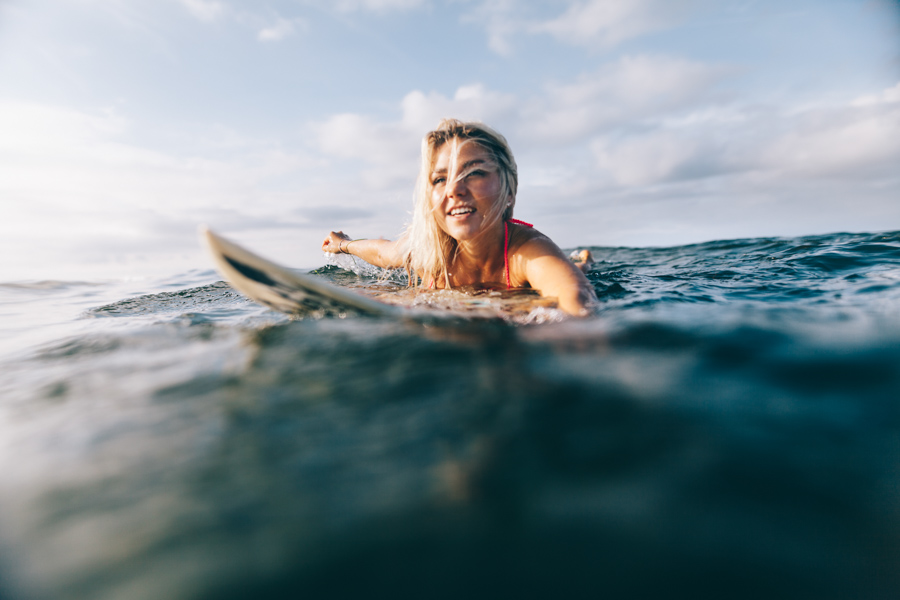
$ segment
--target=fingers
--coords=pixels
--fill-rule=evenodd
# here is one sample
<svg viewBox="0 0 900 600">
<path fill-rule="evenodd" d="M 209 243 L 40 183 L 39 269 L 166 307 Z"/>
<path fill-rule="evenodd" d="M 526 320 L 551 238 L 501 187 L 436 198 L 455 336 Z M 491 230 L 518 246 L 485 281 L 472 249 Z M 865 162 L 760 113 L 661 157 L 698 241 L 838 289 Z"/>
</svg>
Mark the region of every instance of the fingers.
<svg viewBox="0 0 900 600">
<path fill-rule="evenodd" d="M 571 260 L 574 262 L 594 262 L 594 259 L 591 253 L 588 249 L 584 249 L 580 250 L 577 250 L 570 253 L 569 258 Z"/>
<path fill-rule="evenodd" d="M 340 246 L 341 241 L 351 239 L 342 231 L 331 231 L 322 242 L 322 249 L 324 252 L 337 253 L 341 253 Z"/>
</svg>

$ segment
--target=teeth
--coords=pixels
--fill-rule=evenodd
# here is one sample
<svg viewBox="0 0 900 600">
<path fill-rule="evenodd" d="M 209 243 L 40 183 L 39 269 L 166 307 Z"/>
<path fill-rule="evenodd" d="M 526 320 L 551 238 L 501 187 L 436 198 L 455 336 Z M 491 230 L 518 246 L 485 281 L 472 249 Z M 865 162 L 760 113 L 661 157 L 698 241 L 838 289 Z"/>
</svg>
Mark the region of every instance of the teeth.
<svg viewBox="0 0 900 600">
<path fill-rule="evenodd" d="M 466 214 L 474 212 L 474 209 L 466 207 L 462 207 L 460 208 L 456 208 L 450 211 L 450 216 L 457 216 L 462 214 Z"/>
</svg>

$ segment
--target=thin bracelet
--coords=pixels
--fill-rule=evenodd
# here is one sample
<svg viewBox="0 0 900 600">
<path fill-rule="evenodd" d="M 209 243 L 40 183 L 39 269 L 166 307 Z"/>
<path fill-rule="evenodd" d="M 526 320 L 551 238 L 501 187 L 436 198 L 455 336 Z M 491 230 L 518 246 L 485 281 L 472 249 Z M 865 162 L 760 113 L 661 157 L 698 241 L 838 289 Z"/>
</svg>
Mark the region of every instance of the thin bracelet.
<svg viewBox="0 0 900 600">
<path fill-rule="evenodd" d="M 356 239 L 347 241 L 347 250 L 342 250 L 343 252 L 347 254 L 351 254 L 349 251 L 349 247 L 353 242 L 360 241 L 364 240 L 366 238 L 359 238 L 361 239 Z"/>
</svg>

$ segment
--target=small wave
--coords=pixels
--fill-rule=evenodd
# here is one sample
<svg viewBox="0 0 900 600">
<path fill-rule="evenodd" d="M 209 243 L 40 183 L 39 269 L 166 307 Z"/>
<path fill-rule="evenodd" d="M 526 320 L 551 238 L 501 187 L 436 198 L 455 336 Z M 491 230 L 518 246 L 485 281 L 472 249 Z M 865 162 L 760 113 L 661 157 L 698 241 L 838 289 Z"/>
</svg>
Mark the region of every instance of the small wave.
<svg viewBox="0 0 900 600">
<path fill-rule="evenodd" d="M 170 292 L 144 295 L 119 301 L 91 309 L 85 312 L 83 316 L 90 318 L 115 317 L 123 317 L 169 313 L 174 311 L 195 312 L 199 309 L 208 309 L 238 303 L 246 304 L 248 302 L 223 281 L 212 284 Z"/>
<path fill-rule="evenodd" d="M 362 260 L 350 255 L 344 254 L 330 254 L 326 253 L 326 266 L 311 272 L 315 274 L 331 275 L 340 270 L 352 273 L 359 276 L 381 280 L 400 282 L 405 284 L 408 280 L 406 273 L 403 269 L 386 269 L 372 265 Z"/>
<path fill-rule="evenodd" d="M 669 248 L 595 248 L 599 261 L 588 274 L 603 307 L 597 319 L 564 319 L 532 294 L 407 289 L 403 283 L 330 265 L 315 272 L 329 281 L 398 303 L 494 310 L 505 302 L 522 304 L 521 328 L 497 319 L 448 321 L 448 326 L 404 320 L 319 318 L 291 321 L 243 299 L 223 283 L 193 285 L 203 272 L 155 281 L 153 291 L 91 309 L 86 316 L 123 319 L 76 323 L 69 338 L 0 364 L 0 441 L 17 452 L 0 453 L 4 482 L 0 550 L 15 550 L 25 591 L 54 597 L 156 597 L 235 598 L 255 595 L 360 597 L 381 586 L 396 594 L 396 565 L 409 565 L 398 595 L 418 598 L 444 581 L 446 596 L 471 595 L 472 581 L 497 585 L 482 595 L 588 596 L 601 587 L 615 597 L 671 596 L 672 582 L 712 596 L 849 598 L 859 596 L 860 581 L 870 598 L 896 596 L 900 428 L 900 263 L 900 232 L 730 241 Z M 94 290 L 80 289 L 44 303 L 22 302 L 46 328 L 49 306 L 96 306 Z M 832 271 L 805 260 L 837 253 L 867 259 Z M 753 571 L 750 591 L 736 587 Z"/>
<path fill-rule="evenodd" d="M 73 281 L 55 280 L 41 280 L 31 282 L 27 281 L 23 282 L 4 282 L 0 283 L 0 289 L 38 291 L 50 291 L 65 290 L 77 287 L 98 287 L 107 285 L 106 282 Z"/>
</svg>

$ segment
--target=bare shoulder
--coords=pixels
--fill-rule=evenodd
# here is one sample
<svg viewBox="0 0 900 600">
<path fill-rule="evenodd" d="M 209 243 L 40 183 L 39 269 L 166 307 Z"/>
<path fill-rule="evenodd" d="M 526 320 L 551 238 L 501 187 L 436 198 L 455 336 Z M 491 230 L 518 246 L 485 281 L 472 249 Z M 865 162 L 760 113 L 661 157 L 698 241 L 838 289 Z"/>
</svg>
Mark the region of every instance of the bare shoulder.
<svg viewBox="0 0 900 600">
<path fill-rule="evenodd" d="M 575 268 L 556 243 L 540 231 L 529 227 L 516 225 L 510 232 L 509 250 L 508 254 L 509 258 L 511 283 L 516 287 L 531 287 L 539 289 L 546 274 L 556 274 L 569 278 L 578 276 L 567 273 Z"/>
<path fill-rule="evenodd" d="M 556 297 L 559 307 L 567 313 L 577 316 L 589 316 L 597 301 L 594 291 L 583 272 L 568 259 L 558 245 L 540 231 L 523 226 L 516 225 L 510 232 L 510 278 L 516 287 L 531 287 L 539 291 L 543 297 Z"/>
<path fill-rule="evenodd" d="M 514 225 L 515 229 L 511 231 L 510 240 L 510 254 L 518 256 L 527 261 L 545 256 L 551 256 L 565 259 L 566 257 L 558 245 L 547 236 L 536 229 L 519 225 Z"/>
</svg>

